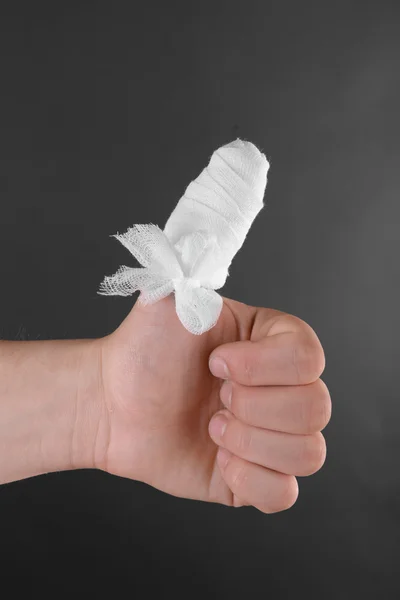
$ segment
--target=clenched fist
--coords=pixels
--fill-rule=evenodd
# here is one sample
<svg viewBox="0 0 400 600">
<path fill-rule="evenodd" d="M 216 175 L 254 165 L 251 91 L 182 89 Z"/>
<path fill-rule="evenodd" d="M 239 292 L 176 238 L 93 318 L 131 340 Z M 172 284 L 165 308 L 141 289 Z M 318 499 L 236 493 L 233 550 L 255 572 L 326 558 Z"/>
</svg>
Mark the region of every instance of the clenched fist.
<svg viewBox="0 0 400 600">
<path fill-rule="evenodd" d="M 323 464 L 327 453 L 322 431 L 331 417 L 331 402 L 327 387 L 320 378 L 325 364 L 324 353 L 315 332 L 302 320 L 275 310 L 251 307 L 226 298 L 217 326 L 199 337 L 187 332 L 176 317 L 173 295 L 153 305 L 143 307 L 138 301 L 124 321 L 114 333 L 95 342 L 99 353 L 99 395 L 101 407 L 93 441 L 93 466 L 121 476 L 137 479 L 173 495 L 235 506 L 251 505 L 268 514 L 284 510 L 294 505 L 298 495 L 297 476 L 313 475 Z"/>
</svg>

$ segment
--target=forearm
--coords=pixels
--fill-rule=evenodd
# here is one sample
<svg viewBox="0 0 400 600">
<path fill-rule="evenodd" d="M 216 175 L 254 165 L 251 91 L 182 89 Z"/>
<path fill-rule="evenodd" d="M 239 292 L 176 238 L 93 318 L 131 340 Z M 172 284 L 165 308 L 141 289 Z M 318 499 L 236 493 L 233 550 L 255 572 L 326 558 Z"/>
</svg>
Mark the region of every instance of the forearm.
<svg viewBox="0 0 400 600">
<path fill-rule="evenodd" d="M 101 460 L 102 447 L 106 444 L 107 432 L 99 430 L 102 407 L 100 384 L 101 350 L 98 340 L 68 340 L 64 341 L 34 341 L 24 342 L 0 341 L 0 484 L 49 472 L 80 468 L 92 468 Z"/>
</svg>

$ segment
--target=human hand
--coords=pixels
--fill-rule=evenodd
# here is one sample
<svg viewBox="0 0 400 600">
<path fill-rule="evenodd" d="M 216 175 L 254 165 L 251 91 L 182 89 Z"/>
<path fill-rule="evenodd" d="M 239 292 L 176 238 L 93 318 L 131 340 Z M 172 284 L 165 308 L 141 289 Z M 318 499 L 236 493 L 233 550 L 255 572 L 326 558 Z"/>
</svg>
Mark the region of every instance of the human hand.
<svg viewBox="0 0 400 600">
<path fill-rule="evenodd" d="M 231 506 L 252 505 L 267 514 L 291 508 L 298 496 L 297 476 L 314 474 L 323 464 L 327 453 L 324 438 L 320 431 L 330 422 L 331 402 L 326 385 L 319 378 L 324 368 L 324 353 L 315 332 L 302 320 L 275 310 L 251 307 L 225 298 L 222 313 L 215 327 L 201 336 L 191 335 L 180 323 L 175 312 L 173 295 L 153 305 L 143 307 L 138 301 L 117 330 L 101 340 L 101 386 L 104 405 L 99 429 L 102 433 L 101 448 L 94 451 L 97 467 L 114 474 L 139 480 L 176 496 L 220 503 Z M 224 372 L 221 360 L 225 361 L 229 372 Z"/>
</svg>

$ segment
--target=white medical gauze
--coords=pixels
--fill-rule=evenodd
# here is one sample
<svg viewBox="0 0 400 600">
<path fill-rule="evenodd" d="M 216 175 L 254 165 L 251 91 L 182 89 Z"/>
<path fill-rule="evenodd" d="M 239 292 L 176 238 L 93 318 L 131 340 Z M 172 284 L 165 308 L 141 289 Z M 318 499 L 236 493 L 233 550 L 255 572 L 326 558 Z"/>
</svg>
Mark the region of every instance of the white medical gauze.
<svg viewBox="0 0 400 600">
<path fill-rule="evenodd" d="M 140 290 L 139 303 L 152 304 L 174 292 L 176 311 L 181 322 L 191 333 L 199 335 L 209 330 L 216 324 L 222 309 L 222 297 L 215 291 L 225 284 L 231 262 L 243 243 L 254 219 L 262 207 L 269 166 L 267 159 L 252 143 L 238 139 L 214 151 L 208 165 L 195 180 L 191 182 L 169 218 L 163 231 L 155 224 L 138 224 L 128 229 L 126 233 L 114 235 L 144 267 L 138 269 L 122 265 L 114 275 L 105 277 L 100 286 L 99 294 L 126 296 Z"/>
</svg>

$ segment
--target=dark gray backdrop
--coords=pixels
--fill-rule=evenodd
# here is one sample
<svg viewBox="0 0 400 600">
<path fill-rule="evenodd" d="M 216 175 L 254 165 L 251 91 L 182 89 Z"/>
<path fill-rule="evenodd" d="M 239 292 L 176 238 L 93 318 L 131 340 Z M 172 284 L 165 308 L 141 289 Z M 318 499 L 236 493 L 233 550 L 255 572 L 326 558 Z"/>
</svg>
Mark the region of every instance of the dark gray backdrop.
<svg viewBox="0 0 400 600">
<path fill-rule="evenodd" d="M 137 222 L 157 222 L 161 227 L 188 183 L 200 172 L 215 148 L 240 136 L 256 143 L 271 161 L 266 203 L 234 264 L 223 294 L 245 302 L 274 307 L 300 316 L 315 328 L 326 350 L 327 366 L 324 377 L 333 398 L 333 417 L 326 431 L 328 459 L 321 473 L 300 480 L 300 496 L 293 509 L 270 517 L 250 508 L 235 509 L 176 499 L 141 484 L 90 471 L 54 474 L 3 486 L 0 490 L 1 563 L 4 574 L 91 573 L 93 587 L 107 576 L 127 577 L 132 592 L 171 594 L 182 588 L 194 598 L 199 590 L 213 598 L 242 597 L 344 599 L 396 597 L 400 589 L 397 576 L 400 535 L 399 403 L 398 378 L 400 208 L 399 203 L 400 9 L 399 2 L 335 1 L 148 3 L 122 2 L 14 3 L 0 7 L 0 192 L 1 337 L 8 339 L 96 337 L 111 332 L 129 312 L 133 299 L 97 297 L 98 282 L 126 259 L 125 250 L 108 236 Z"/>
</svg>

